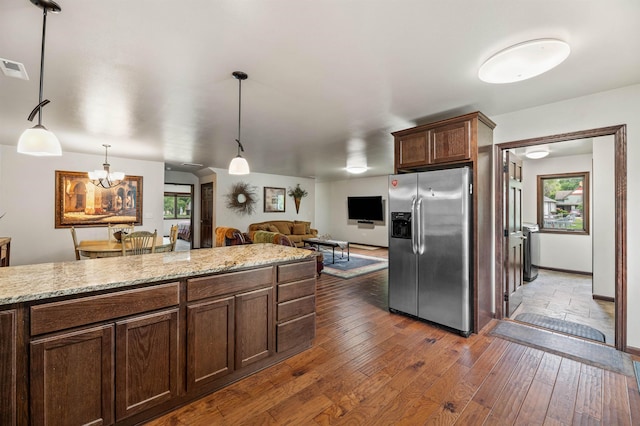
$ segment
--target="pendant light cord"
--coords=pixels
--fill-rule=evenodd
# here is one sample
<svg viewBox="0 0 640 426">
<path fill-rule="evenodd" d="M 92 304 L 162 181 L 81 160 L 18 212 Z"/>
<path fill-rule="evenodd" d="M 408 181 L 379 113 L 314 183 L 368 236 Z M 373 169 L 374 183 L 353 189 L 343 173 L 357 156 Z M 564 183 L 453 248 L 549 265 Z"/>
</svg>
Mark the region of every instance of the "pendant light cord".
<svg viewBox="0 0 640 426">
<path fill-rule="evenodd" d="M 244 151 L 243 147 L 240 141 L 241 141 L 241 100 L 242 98 L 241 93 L 241 89 L 242 79 L 238 79 L 239 83 L 239 101 L 238 122 L 238 139 L 236 140 L 238 143 L 238 155 L 240 155 L 240 150 Z"/>
<path fill-rule="evenodd" d="M 47 7 L 43 7 L 43 25 L 42 34 L 41 57 L 40 71 L 39 94 L 38 122 L 38 125 L 41 125 L 42 121 L 43 83 L 44 63 L 45 45 L 46 27 L 47 11 Z"/>
</svg>

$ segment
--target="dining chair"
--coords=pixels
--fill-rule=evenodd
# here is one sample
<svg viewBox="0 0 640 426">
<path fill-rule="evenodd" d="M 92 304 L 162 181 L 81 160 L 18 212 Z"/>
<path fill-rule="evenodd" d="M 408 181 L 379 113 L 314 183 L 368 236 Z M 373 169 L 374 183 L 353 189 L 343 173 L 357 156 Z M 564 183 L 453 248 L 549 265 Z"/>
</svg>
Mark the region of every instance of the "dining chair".
<svg viewBox="0 0 640 426">
<path fill-rule="evenodd" d="M 78 242 L 77 239 L 76 232 L 74 227 L 71 227 L 70 229 L 74 245 L 75 254 L 76 260 L 81 260 Z"/>
<path fill-rule="evenodd" d="M 123 256 L 151 253 L 155 253 L 155 246 L 157 235 L 157 229 L 153 233 L 146 231 L 137 231 L 123 236 L 121 242 Z"/>
<path fill-rule="evenodd" d="M 175 251 L 178 235 L 178 225 L 171 225 L 169 237 L 170 239 L 171 247 L 170 251 Z"/>
<path fill-rule="evenodd" d="M 108 226 L 108 239 L 111 241 L 117 241 L 113 234 L 119 231 L 123 231 L 125 233 L 129 234 L 133 232 L 134 232 L 134 226 L 132 223 L 126 224 L 115 224 L 109 223 Z"/>
</svg>

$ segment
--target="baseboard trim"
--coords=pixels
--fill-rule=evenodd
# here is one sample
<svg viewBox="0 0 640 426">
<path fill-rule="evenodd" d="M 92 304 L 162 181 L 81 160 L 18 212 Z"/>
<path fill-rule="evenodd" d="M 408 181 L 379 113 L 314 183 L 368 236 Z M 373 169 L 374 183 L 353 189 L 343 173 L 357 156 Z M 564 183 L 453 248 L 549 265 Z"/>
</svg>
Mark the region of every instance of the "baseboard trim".
<svg viewBox="0 0 640 426">
<path fill-rule="evenodd" d="M 591 272 L 578 271 L 566 269 L 557 268 L 549 267 L 538 266 L 539 269 L 541 269 L 559 272 L 576 274 L 581 275 L 589 276 L 593 276 L 593 273 Z"/>
<path fill-rule="evenodd" d="M 594 294 L 593 293 L 592 298 L 596 300 L 600 300 L 610 302 L 615 302 L 615 298 L 612 297 L 599 295 Z"/>
<path fill-rule="evenodd" d="M 632 355 L 640 357 L 640 348 L 633 347 L 631 346 L 627 346 L 624 351 Z"/>
</svg>

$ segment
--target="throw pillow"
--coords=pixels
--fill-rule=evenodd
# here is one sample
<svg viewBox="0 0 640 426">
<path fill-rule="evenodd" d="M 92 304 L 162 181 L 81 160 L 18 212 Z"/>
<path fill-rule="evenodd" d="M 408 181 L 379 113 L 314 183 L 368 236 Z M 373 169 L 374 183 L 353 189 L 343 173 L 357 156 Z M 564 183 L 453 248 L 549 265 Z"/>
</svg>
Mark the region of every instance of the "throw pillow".
<svg viewBox="0 0 640 426">
<path fill-rule="evenodd" d="M 305 234 L 309 234 L 311 233 L 310 228 L 311 223 L 310 222 L 302 221 L 295 221 L 296 224 L 303 224 L 305 227 Z"/>
<path fill-rule="evenodd" d="M 268 225 L 268 227 L 267 231 L 271 232 L 278 233 L 280 232 L 276 226 L 272 225 Z"/>
<path fill-rule="evenodd" d="M 274 225 L 276 226 L 280 233 L 287 235 L 291 235 L 291 230 L 290 223 L 286 222 L 275 222 Z"/>
<path fill-rule="evenodd" d="M 293 234 L 296 235 L 305 235 L 306 233 L 306 227 L 304 223 L 295 223 L 293 226 Z"/>
</svg>

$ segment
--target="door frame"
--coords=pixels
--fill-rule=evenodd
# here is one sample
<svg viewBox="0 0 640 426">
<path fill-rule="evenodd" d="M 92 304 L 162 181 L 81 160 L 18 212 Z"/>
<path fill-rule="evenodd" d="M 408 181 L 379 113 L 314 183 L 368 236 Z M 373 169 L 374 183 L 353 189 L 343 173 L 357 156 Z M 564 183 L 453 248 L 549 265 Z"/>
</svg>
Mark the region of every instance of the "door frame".
<svg viewBox="0 0 640 426">
<path fill-rule="evenodd" d="M 503 231 L 505 225 L 503 216 L 504 202 L 504 183 L 502 167 L 497 166 L 503 163 L 502 155 L 504 150 L 529 146 L 554 143 L 572 140 L 608 136 L 614 136 L 614 147 L 615 211 L 615 326 L 615 349 L 627 352 L 627 197 L 627 149 L 626 124 L 613 126 L 507 142 L 494 145 L 494 152 L 495 206 L 495 315 L 496 319 L 504 319 L 502 299 L 504 275 L 503 267 L 505 253 Z"/>
</svg>

